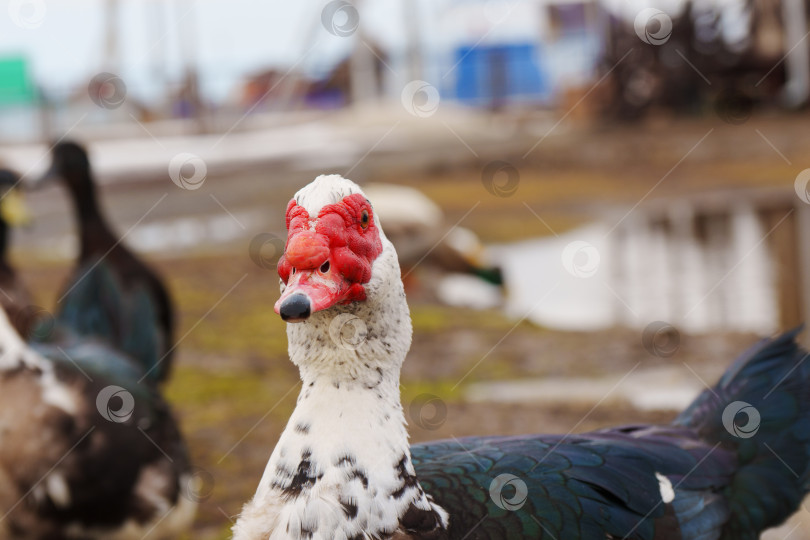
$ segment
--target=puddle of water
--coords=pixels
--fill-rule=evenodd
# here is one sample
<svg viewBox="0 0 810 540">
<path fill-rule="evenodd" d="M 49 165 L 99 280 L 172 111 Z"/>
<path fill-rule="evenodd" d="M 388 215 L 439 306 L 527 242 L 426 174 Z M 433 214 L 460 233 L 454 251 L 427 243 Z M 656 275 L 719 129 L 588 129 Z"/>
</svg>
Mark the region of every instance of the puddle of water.
<svg viewBox="0 0 810 540">
<path fill-rule="evenodd" d="M 604 225 L 592 225 L 555 237 L 543 238 L 512 244 L 491 247 L 492 258 L 501 262 L 506 284 L 506 313 L 513 317 L 527 319 L 541 326 L 569 330 L 595 330 L 611 326 L 615 323 L 614 304 L 609 288 L 605 286 L 607 263 L 604 259 L 605 250 L 601 238 L 607 230 Z M 577 277 L 564 267 L 562 255 L 567 245 L 579 241 L 588 243 L 596 248 L 600 258 L 591 275 L 587 277 Z M 581 270 L 579 275 L 591 274 L 588 261 L 579 258 L 574 254 L 573 260 Z"/>
<path fill-rule="evenodd" d="M 588 406 L 598 403 L 607 404 L 624 401 L 643 411 L 679 411 L 687 407 L 703 388 L 700 382 L 683 366 L 638 369 L 632 373 L 598 378 L 547 378 L 543 379 L 478 383 L 470 385 L 466 392 L 466 399 L 475 402 L 573 404 Z"/>
<path fill-rule="evenodd" d="M 536 324 L 557 329 L 584 331 L 602 329 L 618 325 L 643 328 L 653 321 L 666 321 L 682 331 L 733 331 L 767 333 L 775 331 L 779 323 L 774 261 L 764 240 L 766 234 L 753 212 L 738 210 L 730 217 L 728 234 L 702 240 L 655 229 L 636 222 L 613 232 L 607 224 L 591 224 L 556 237 L 543 238 L 491 248 L 493 257 L 502 262 L 507 288 L 505 312 L 516 318 L 525 317 Z"/>
</svg>

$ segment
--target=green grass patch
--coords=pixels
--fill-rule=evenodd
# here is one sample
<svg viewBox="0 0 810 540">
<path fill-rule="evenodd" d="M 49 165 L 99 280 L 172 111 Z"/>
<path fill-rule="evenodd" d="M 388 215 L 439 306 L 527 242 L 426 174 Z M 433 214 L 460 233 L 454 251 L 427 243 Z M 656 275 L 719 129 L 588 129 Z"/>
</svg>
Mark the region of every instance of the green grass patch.
<svg viewBox="0 0 810 540">
<path fill-rule="evenodd" d="M 452 328 L 473 328 L 483 331 L 492 331 L 504 332 L 515 326 L 515 321 L 509 318 L 499 311 L 495 310 L 472 310 L 435 304 L 420 304 L 411 305 L 411 316 L 413 324 L 415 339 L 418 339 L 420 334 L 440 333 Z M 541 330 L 527 323 L 520 324 L 536 332 Z"/>
<path fill-rule="evenodd" d="M 421 399 L 426 395 L 432 395 L 437 396 L 447 402 L 453 402 L 461 400 L 463 389 L 462 385 L 456 386 L 458 381 L 449 379 L 439 381 L 411 380 L 403 381 L 400 387 L 401 395 L 401 401 L 405 407 L 416 399 Z"/>
</svg>

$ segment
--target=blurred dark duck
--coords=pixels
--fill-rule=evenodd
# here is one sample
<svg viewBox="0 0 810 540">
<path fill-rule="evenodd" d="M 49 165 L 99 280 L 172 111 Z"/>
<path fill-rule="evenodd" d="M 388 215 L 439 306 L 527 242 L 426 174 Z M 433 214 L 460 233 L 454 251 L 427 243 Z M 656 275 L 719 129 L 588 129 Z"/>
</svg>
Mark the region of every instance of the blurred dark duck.
<svg viewBox="0 0 810 540">
<path fill-rule="evenodd" d="M 22 325 L 22 310 L 32 303 L 30 295 L 17 278 L 16 273 L 8 261 L 8 246 L 10 242 L 11 227 L 24 225 L 30 222 L 30 215 L 23 202 L 23 197 L 18 187 L 20 179 L 16 173 L 10 170 L 0 168 L 0 305 L 9 313 L 12 320 Z"/>
<path fill-rule="evenodd" d="M 109 226 L 98 204 L 92 169 L 86 150 L 77 143 L 66 141 L 53 146 L 51 166 L 39 183 L 58 178 L 67 189 L 74 208 L 78 231 L 80 250 L 76 267 L 60 295 L 58 318 L 60 323 L 76 330 L 79 334 L 105 336 L 111 345 L 138 360 L 145 369 L 149 381 L 158 382 L 165 381 L 170 370 L 173 350 L 174 318 L 172 302 L 165 286 L 159 277 L 122 243 Z M 104 291 L 115 294 L 108 295 L 88 284 L 88 273 L 95 273 L 98 279 L 105 284 Z M 157 332 L 142 329 L 144 320 L 153 321 L 157 326 Z"/>
<path fill-rule="evenodd" d="M 419 190 L 409 186 L 379 183 L 365 185 L 364 190 L 384 217 L 387 236 L 395 246 L 405 272 L 422 263 L 430 263 L 446 273 L 465 273 L 473 275 L 496 285 L 504 285 L 500 269 L 486 260 L 484 247 L 473 232 L 457 225 L 450 227 L 446 222 L 446 217 L 439 206 Z"/>
<path fill-rule="evenodd" d="M 142 383 L 146 376 L 144 366 L 111 345 L 105 337 L 79 333 L 76 329 L 92 326 L 82 319 L 98 316 L 91 305 L 71 318 L 76 328 L 58 324 L 43 310 L 30 305 L 30 298 L 7 259 L 9 226 L 28 220 L 17 186 L 18 178 L 12 171 L 0 170 L 0 313 L 0 539 L 48 540 L 138 538 L 172 539 L 191 526 L 196 508 L 195 486 L 184 442 L 169 407 L 152 384 Z M 99 297 L 121 297 L 105 266 L 99 264 L 84 277 L 83 290 L 96 290 Z M 143 318 L 140 334 L 159 331 L 156 322 Z"/>
<path fill-rule="evenodd" d="M 364 186 L 364 191 L 377 208 L 385 227 L 386 234 L 398 253 L 406 291 L 409 297 L 436 300 L 449 305 L 478 308 L 491 308 L 500 304 L 504 285 L 504 276 L 499 264 L 490 258 L 487 249 L 473 231 L 449 222 L 446 215 L 438 205 L 419 190 L 411 186 L 381 183 L 370 183 Z"/>
</svg>

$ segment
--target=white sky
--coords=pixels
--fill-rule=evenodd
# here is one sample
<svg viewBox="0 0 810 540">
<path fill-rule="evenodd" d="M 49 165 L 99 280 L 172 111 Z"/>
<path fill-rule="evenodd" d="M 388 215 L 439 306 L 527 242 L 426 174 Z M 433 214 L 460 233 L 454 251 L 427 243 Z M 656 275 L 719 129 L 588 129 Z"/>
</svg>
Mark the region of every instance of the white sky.
<svg viewBox="0 0 810 540">
<path fill-rule="evenodd" d="M 13 13 L 21 13 L 23 18 L 35 15 L 37 7 L 29 0 L 0 0 L 0 55 L 23 53 L 31 60 L 34 78 L 47 89 L 58 91 L 85 84 L 95 74 L 103 70 L 113 71 L 125 80 L 130 90 L 147 94 L 157 88 L 161 77 L 179 78 L 183 64 L 182 40 L 188 39 L 190 56 L 200 66 L 204 78 L 222 93 L 237 77 L 269 67 L 288 68 L 301 59 L 305 52 L 312 49 L 300 67 L 315 69 L 346 53 L 352 40 L 331 36 L 321 24 L 320 15 L 326 0 L 120 0 L 118 21 L 119 59 L 113 66 L 104 64 L 104 0 L 37 0 L 44 16 L 35 28 L 23 28 L 14 23 Z M 403 0 L 374 0 L 366 4 L 361 21 L 363 31 L 395 47 L 404 41 L 400 10 Z"/>
</svg>

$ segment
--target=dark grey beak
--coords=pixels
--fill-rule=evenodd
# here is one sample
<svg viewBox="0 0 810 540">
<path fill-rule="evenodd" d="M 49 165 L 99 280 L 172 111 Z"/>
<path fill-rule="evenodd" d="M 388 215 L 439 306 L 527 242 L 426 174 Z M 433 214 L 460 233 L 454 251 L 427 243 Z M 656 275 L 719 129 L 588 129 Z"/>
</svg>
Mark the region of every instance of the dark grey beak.
<svg viewBox="0 0 810 540">
<path fill-rule="evenodd" d="M 279 313 L 282 319 L 287 322 L 301 322 L 307 319 L 311 313 L 311 304 L 309 298 L 303 294 L 293 294 L 284 300 L 279 309 Z"/>
</svg>

